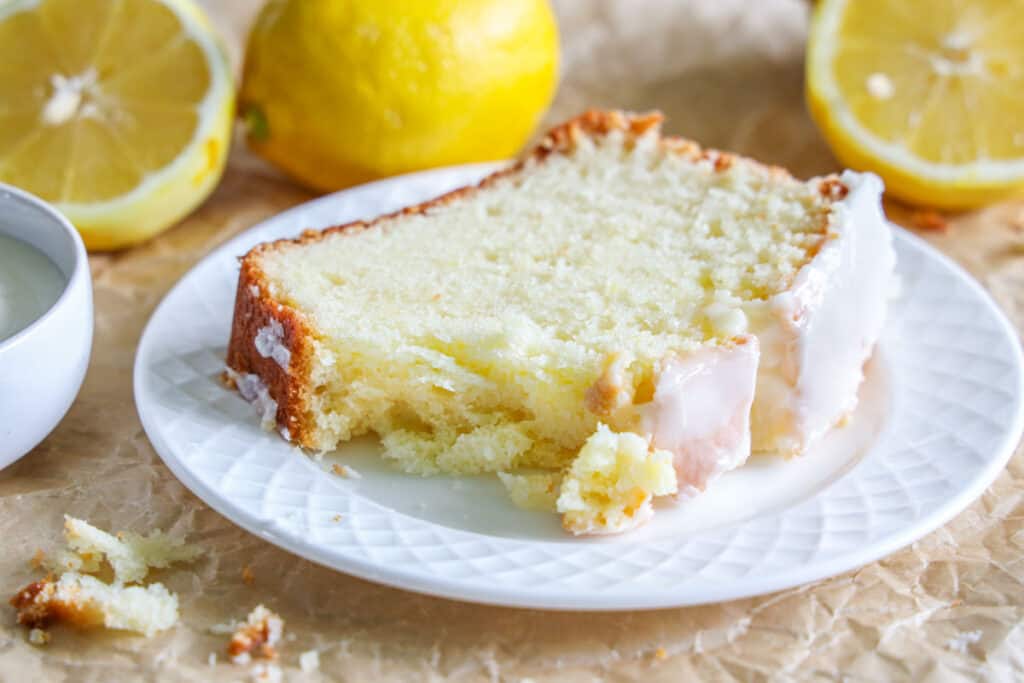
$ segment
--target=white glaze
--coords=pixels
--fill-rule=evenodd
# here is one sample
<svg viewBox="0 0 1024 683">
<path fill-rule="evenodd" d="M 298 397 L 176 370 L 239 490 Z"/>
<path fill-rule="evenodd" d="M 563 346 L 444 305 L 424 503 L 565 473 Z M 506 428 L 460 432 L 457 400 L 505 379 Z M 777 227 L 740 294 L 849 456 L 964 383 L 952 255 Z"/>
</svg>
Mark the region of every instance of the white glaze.
<svg viewBox="0 0 1024 683">
<path fill-rule="evenodd" d="M 708 483 L 723 473 L 742 465 L 750 454 L 750 410 L 754 395 L 760 347 L 755 336 L 737 338 L 735 345 L 724 347 L 709 347 L 664 362 L 658 376 L 653 400 L 640 408 L 642 430 L 651 436 L 652 446 L 673 453 L 680 497 L 689 497 L 704 491 Z"/>
<path fill-rule="evenodd" d="M 66 284 L 66 278 L 52 261 L 40 251 L 26 243 L 15 238 L 0 234 L 0 341 L 15 335 L 43 315 L 58 299 Z"/>
<path fill-rule="evenodd" d="M 244 399 L 255 407 L 260 414 L 262 428 L 267 431 L 272 431 L 276 425 L 277 403 L 271 396 L 267 387 L 260 377 L 254 374 L 238 372 L 226 366 L 226 373 L 234 382 L 239 392 Z"/>
<path fill-rule="evenodd" d="M 291 356 L 290 351 L 284 343 L 284 330 L 282 325 L 277 319 L 271 319 L 268 325 L 259 328 L 254 338 L 254 345 L 258 353 L 265 358 L 272 358 L 279 366 L 288 372 Z"/>
<path fill-rule="evenodd" d="M 732 347 L 711 347 L 667 360 L 660 367 L 653 401 L 640 407 L 640 430 L 651 436 L 653 446 L 674 453 L 681 498 L 701 493 L 714 478 L 745 463 L 752 450 L 787 455 L 798 455 L 855 409 L 864 367 L 880 334 L 891 292 L 895 260 L 888 225 L 880 209 L 881 181 L 873 175 L 847 172 L 841 178 L 849 191 L 846 197 L 836 202 L 828 242 L 796 275 L 792 287 L 766 302 L 747 306 L 743 316 L 727 319 L 725 307 L 705 311 L 722 328 L 749 329 L 755 336 L 739 337 L 744 342 Z"/>
<path fill-rule="evenodd" d="M 748 309 L 752 330 L 761 341 L 761 359 L 752 418 L 753 450 L 796 456 L 855 409 L 857 390 L 863 379 L 863 366 L 869 357 L 883 325 L 891 289 L 895 260 L 890 230 L 881 210 L 882 183 L 876 176 L 847 171 L 840 177 L 850 192 L 835 204 L 832 236 L 813 259 L 798 272 L 792 287 L 764 305 Z"/>
</svg>

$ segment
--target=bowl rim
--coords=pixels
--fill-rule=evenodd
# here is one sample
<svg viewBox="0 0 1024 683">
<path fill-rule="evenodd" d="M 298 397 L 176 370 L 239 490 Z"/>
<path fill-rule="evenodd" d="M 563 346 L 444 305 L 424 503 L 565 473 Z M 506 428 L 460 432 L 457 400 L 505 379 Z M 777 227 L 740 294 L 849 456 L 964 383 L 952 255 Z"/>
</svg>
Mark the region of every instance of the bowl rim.
<svg viewBox="0 0 1024 683">
<path fill-rule="evenodd" d="M 7 195 L 17 201 L 26 203 L 42 211 L 59 224 L 72 245 L 74 256 L 71 271 L 67 276 L 63 289 L 53 304 L 44 312 L 25 327 L 6 339 L 0 340 L 0 354 L 24 341 L 56 314 L 57 310 L 65 306 L 72 296 L 72 290 L 77 287 L 87 267 L 87 253 L 80 235 L 71 222 L 56 208 L 44 200 L 20 188 L 0 182 L 0 202 Z M 31 245 L 52 261 L 54 257 L 33 245 Z M 8 235 L 14 239 L 22 241 L 17 235 Z"/>
</svg>

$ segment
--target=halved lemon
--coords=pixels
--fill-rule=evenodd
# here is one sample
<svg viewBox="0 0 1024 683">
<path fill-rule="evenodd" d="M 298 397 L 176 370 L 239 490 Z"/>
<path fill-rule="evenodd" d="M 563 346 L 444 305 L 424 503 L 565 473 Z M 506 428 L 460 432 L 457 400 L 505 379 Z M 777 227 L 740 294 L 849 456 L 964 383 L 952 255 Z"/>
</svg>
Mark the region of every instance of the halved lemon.
<svg viewBox="0 0 1024 683">
<path fill-rule="evenodd" d="M 233 113 L 233 89 L 229 67 L 206 18 L 193 0 L 0 0 L 0 180 L 27 190 L 56 205 L 76 225 L 90 249 L 114 249 L 136 243 L 157 233 L 190 212 L 211 192 L 221 174 L 228 150 Z"/>
<path fill-rule="evenodd" d="M 807 94 L 811 113 L 840 161 L 853 168 L 876 171 L 884 178 L 890 193 L 910 202 L 951 209 L 970 208 L 1013 195 L 1024 194 L 1024 2 L 1003 0 L 822 0 L 816 8 L 809 39 L 807 66 Z"/>
</svg>

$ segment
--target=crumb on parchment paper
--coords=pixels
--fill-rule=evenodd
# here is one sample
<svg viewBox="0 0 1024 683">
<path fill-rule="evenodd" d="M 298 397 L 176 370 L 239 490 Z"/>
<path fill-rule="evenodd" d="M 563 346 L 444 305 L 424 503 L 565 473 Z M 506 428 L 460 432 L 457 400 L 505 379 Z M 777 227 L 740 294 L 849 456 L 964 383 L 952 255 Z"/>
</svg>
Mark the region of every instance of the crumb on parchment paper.
<svg viewBox="0 0 1024 683">
<path fill-rule="evenodd" d="M 977 643 L 982 639 L 983 634 L 981 630 L 962 632 L 949 640 L 946 644 L 947 649 L 962 654 L 968 654 L 970 645 Z"/>
<path fill-rule="evenodd" d="M 227 648 L 228 657 L 233 663 L 240 664 L 248 663 L 254 657 L 274 660 L 277 656 L 275 645 L 282 639 L 284 622 L 279 616 L 261 604 L 252 610 L 245 621 L 238 625 L 229 642 Z"/>
<path fill-rule="evenodd" d="M 51 574 L 22 588 L 9 601 L 17 611 L 17 622 L 30 628 L 29 641 L 40 646 L 49 640 L 49 634 L 44 629 L 52 623 L 62 622 L 78 628 L 102 628 L 134 631 L 149 637 L 176 624 L 178 619 L 178 598 L 162 584 L 155 582 L 148 585 L 126 585 L 140 583 L 151 568 L 164 568 L 175 562 L 191 561 L 201 554 L 201 549 L 157 530 L 143 536 L 131 533 L 114 535 L 99 529 L 82 520 L 65 515 L 64 533 L 67 546 L 50 559 L 41 551 L 36 552 L 31 562 L 35 566 L 48 568 Z M 91 574 L 102 571 L 104 560 L 113 571 L 114 581 L 108 584 Z"/>
<path fill-rule="evenodd" d="M 272 663 L 257 663 L 250 672 L 250 676 L 252 681 L 260 683 L 281 683 L 283 680 L 283 673 L 280 667 Z"/>
<path fill-rule="evenodd" d="M 51 637 L 48 631 L 38 628 L 32 628 L 28 635 L 28 640 L 31 644 L 39 646 L 45 645 L 50 642 Z"/>
<path fill-rule="evenodd" d="M 203 553 L 202 549 L 157 529 L 144 536 L 133 532 L 108 533 L 82 520 L 66 515 L 64 533 L 68 548 L 57 555 L 56 562 L 44 563 L 50 571 L 58 572 L 66 570 L 94 573 L 100 569 L 100 562 L 105 559 L 114 571 L 115 580 L 120 583 L 138 583 L 146 576 L 151 568 L 165 568 L 175 563 L 193 561 Z"/>
<path fill-rule="evenodd" d="M 362 475 L 355 469 L 347 465 L 334 463 L 332 466 L 332 473 L 341 477 L 356 480 L 361 479 Z"/>
<path fill-rule="evenodd" d="M 127 586 L 120 584 L 106 584 L 95 577 L 66 571 L 58 580 L 51 577 L 31 583 L 20 590 L 9 602 L 17 611 L 17 622 L 27 627 L 38 629 L 60 622 L 84 629 L 99 627 L 110 629 L 135 631 L 148 637 L 173 626 L 178 620 L 178 598 L 159 583 L 143 586 Z"/>
<path fill-rule="evenodd" d="M 37 549 L 32 557 L 29 562 L 29 564 L 32 569 L 39 570 L 44 567 L 44 563 L 46 559 L 46 555 L 42 549 Z"/>
<path fill-rule="evenodd" d="M 948 228 L 948 220 L 940 213 L 934 210 L 925 209 L 914 211 L 910 217 L 910 221 L 913 227 L 919 230 L 934 232 L 945 232 Z"/>
<path fill-rule="evenodd" d="M 314 649 L 301 653 L 299 657 L 299 664 L 300 670 L 307 673 L 317 670 L 320 664 L 318 651 Z"/>
</svg>

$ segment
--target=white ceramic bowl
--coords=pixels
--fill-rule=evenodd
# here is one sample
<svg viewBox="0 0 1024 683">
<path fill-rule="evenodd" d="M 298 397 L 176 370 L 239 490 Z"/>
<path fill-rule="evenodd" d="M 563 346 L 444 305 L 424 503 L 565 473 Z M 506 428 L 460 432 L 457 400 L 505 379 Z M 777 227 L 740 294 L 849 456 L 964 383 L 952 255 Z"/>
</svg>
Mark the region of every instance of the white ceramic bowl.
<svg viewBox="0 0 1024 683">
<path fill-rule="evenodd" d="M 89 360 L 93 331 L 93 310 L 91 278 L 85 248 L 76 230 L 61 214 L 41 200 L 19 189 L 0 183 L 0 233 L 30 244 L 50 258 L 66 278 L 66 284 L 56 303 L 40 317 L 15 335 L 0 341 L 0 468 L 5 467 L 32 449 L 48 435 L 68 411 L 81 386 Z"/>
</svg>

